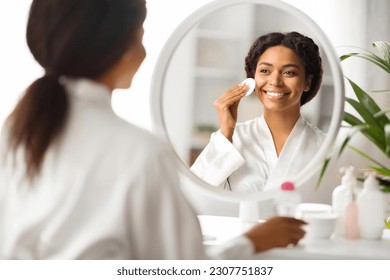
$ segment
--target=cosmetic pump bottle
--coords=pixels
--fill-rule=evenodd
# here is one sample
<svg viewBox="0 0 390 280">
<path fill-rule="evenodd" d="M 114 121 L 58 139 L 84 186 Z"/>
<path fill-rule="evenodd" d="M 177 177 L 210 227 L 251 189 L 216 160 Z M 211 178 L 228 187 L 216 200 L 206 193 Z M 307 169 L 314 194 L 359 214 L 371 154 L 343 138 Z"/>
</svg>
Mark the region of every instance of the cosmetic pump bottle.
<svg viewBox="0 0 390 280">
<path fill-rule="evenodd" d="M 302 201 L 301 196 L 297 189 L 295 187 L 294 183 L 290 182 L 283 182 L 280 188 L 280 192 L 278 196 L 275 200 L 275 206 L 277 215 L 282 216 L 295 217 L 298 206 L 301 202 Z"/>
<path fill-rule="evenodd" d="M 333 211 L 337 216 L 336 225 L 334 235 L 336 237 L 343 237 L 345 234 L 345 213 L 347 205 L 352 201 L 351 190 L 352 189 L 351 185 L 356 183 L 356 179 L 354 175 L 354 167 L 351 166 L 347 168 L 344 168 L 344 174 L 341 181 L 341 184 L 335 188 L 332 194 L 332 207 Z"/>
<path fill-rule="evenodd" d="M 359 225 L 359 229 L 361 238 L 366 239 L 380 239 L 382 236 L 383 230 L 385 226 L 385 218 L 384 216 L 385 212 L 383 194 L 380 190 L 379 184 L 374 174 L 370 173 L 366 178 L 363 185 L 363 190 L 359 194 L 357 198 L 358 213 Z"/>
<path fill-rule="evenodd" d="M 359 211 L 358 206 L 356 202 L 357 182 L 356 178 L 353 175 L 354 179 L 355 180 L 351 180 L 348 185 L 347 185 L 350 191 L 349 194 L 350 199 L 346 207 L 345 212 L 345 218 L 344 222 L 345 228 L 345 238 L 348 239 L 356 239 L 360 238 L 359 223 Z"/>
</svg>

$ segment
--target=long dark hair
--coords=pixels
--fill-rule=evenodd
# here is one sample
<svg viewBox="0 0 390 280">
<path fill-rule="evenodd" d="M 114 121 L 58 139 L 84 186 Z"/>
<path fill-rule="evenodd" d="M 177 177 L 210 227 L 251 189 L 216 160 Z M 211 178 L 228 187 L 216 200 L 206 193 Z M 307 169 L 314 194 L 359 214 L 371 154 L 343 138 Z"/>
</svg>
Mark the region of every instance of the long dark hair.
<svg viewBox="0 0 390 280">
<path fill-rule="evenodd" d="M 317 93 L 321 85 L 323 72 L 322 65 L 322 60 L 319 53 L 319 48 L 315 42 L 309 37 L 303 35 L 297 32 L 290 32 L 286 33 L 276 32 L 272 32 L 258 37 L 257 39 L 252 45 L 245 60 L 245 68 L 248 79 L 250 77 L 254 78 L 257 63 L 261 55 L 269 48 L 275 46 L 283 46 L 291 49 L 299 56 L 304 66 L 306 77 L 312 76 L 310 89 L 306 93 L 302 95 L 300 102 L 301 106 L 311 100 Z"/>
<path fill-rule="evenodd" d="M 45 70 L 44 76 L 33 82 L 26 90 L 22 98 L 7 120 L 10 128 L 10 144 L 14 151 L 20 146 L 24 146 L 28 178 L 32 178 L 39 172 L 46 150 L 60 134 L 66 122 L 69 109 L 69 103 L 67 94 L 59 81 L 60 76 L 89 78 L 96 79 L 116 63 L 135 41 L 146 16 L 145 0 L 33 0 L 31 5 L 26 34 L 28 47 L 36 60 Z"/>
</svg>

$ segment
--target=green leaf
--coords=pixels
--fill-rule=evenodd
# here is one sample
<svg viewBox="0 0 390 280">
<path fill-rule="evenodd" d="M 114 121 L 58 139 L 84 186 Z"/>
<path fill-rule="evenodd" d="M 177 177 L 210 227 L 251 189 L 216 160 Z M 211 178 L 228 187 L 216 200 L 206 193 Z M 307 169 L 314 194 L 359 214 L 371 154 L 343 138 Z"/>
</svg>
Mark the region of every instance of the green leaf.
<svg viewBox="0 0 390 280">
<path fill-rule="evenodd" d="M 331 159 L 331 157 L 327 157 L 324 161 L 319 177 L 316 184 L 316 188 L 317 190 L 322 181 L 324 175 Z"/>
<path fill-rule="evenodd" d="M 372 113 L 372 115 L 374 115 L 379 112 L 381 111 L 381 109 L 377 104 L 370 96 L 370 95 L 360 88 L 359 86 L 349 79 L 348 80 L 352 87 L 354 91 L 356 96 L 362 105 L 367 108 L 368 111 Z M 389 118 L 384 115 L 377 118 L 377 119 L 383 131 L 383 127 L 390 122 Z"/>
<path fill-rule="evenodd" d="M 352 136 L 348 136 L 350 137 L 346 137 L 342 143 L 342 144 L 338 153 L 337 157 L 340 157 L 345 148 L 348 144 Z"/>
<path fill-rule="evenodd" d="M 389 111 L 390 113 L 390 107 L 389 107 L 387 108 L 386 108 L 382 110 L 375 114 L 374 115 L 375 118 L 377 118 L 388 113 Z"/>
<path fill-rule="evenodd" d="M 344 115 L 343 120 L 352 126 L 363 125 L 364 125 L 364 123 L 353 115 L 347 112 L 344 112 Z"/>
<path fill-rule="evenodd" d="M 360 103 L 353 99 L 347 98 L 346 97 L 347 102 L 358 112 L 365 121 L 367 125 L 366 129 L 362 130 L 362 133 L 371 141 L 376 145 L 383 151 L 385 151 L 385 146 L 383 142 L 384 136 L 384 130 L 381 126 L 373 116 L 367 109 L 367 108 Z"/>
<path fill-rule="evenodd" d="M 355 53 L 355 52 L 340 56 L 340 61 L 342 61 L 348 58 L 353 57 L 357 57 L 362 58 L 376 65 L 384 70 L 389 73 L 390 73 L 390 62 L 387 58 L 387 48 L 389 43 L 387 42 L 382 41 L 378 41 L 373 43 L 373 46 L 379 48 L 382 56 L 384 56 L 384 58 L 378 56 L 371 52 L 367 50 L 363 50 L 367 52 L 365 53 Z"/>
<path fill-rule="evenodd" d="M 375 171 L 379 174 L 384 175 L 382 176 L 390 177 L 390 169 L 383 167 L 381 168 L 373 166 L 370 166 L 368 167 Z"/>
<path fill-rule="evenodd" d="M 386 89 L 382 90 L 372 90 L 369 92 L 374 93 L 390 93 L 390 89 Z"/>
<path fill-rule="evenodd" d="M 378 147 L 382 152 L 386 154 L 386 147 L 382 140 L 381 136 L 379 136 L 374 133 L 373 134 L 372 128 L 351 114 L 344 112 L 344 116 L 343 120 L 352 126 L 348 127 L 345 128 L 353 129 L 352 133 L 345 139 L 341 148 L 339 151 L 338 155 L 339 157 L 342 153 L 345 147 L 343 146 L 347 145 L 352 135 L 359 131 L 370 141 Z"/>
<path fill-rule="evenodd" d="M 377 48 L 381 55 L 385 64 L 386 65 L 387 65 L 388 72 L 390 73 L 390 43 L 385 41 L 375 41 L 374 43 L 373 41 L 373 46 Z"/>
<path fill-rule="evenodd" d="M 371 62 L 384 70 L 389 73 L 390 73 L 386 61 L 379 57 L 374 54 L 359 54 L 355 56 L 358 57 L 359 57 L 364 59 L 370 62 Z"/>
<path fill-rule="evenodd" d="M 386 228 L 390 229 L 390 217 L 388 217 L 385 222 Z"/>
<path fill-rule="evenodd" d="M 338 153 L 337 157 L 340 157 L 345 148 L 348 144 L 353 135 L 354 135 L 358 132 L 366 128 L 366 125 L 362 124 L 363 125 L 358 125 L 354 126 L 348 135 L 347 135 L 342 143 Z"/>
<path fill-rule="evenodd" d="M 349 148 L 360 155 L 365 158 L 384 169 L 388 169 L 384 166 L 379 162 L 375 160 L 363 152 L 356 148 L 352 146 L 348 146 Z"/>
<path fill-rule="evenodd" d="M 351 57 L 360 55 L 360 53 L 351 53 L 344 55 L 340 56 L 340 61 L 342 61 L 346 59 Z"/>
<path fill-rule="evenodd" d="M 347 103 L 349 103 L 356 111 L 368 125 L 372 126 L 378 129 L 380 132 L 382 127 L 378 120 L 373 115 L 381 111 L 373 113 L 369 111 L 367 107 L 362 104 L 362 103 L 350 98 L 346 98 Z"/>
<path fill-rule="evenodd" d="M 385 135 L 385 151 L 388 157 L 390 157 L 390 124 L 387 124 L 384 129 Z"/>
</svg>

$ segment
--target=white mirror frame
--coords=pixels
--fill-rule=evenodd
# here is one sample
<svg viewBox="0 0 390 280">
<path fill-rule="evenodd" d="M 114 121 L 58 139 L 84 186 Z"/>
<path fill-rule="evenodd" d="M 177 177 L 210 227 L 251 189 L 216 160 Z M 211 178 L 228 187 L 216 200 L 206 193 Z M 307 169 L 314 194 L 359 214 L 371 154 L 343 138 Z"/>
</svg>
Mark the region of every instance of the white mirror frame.
<svg viewBox="0 0 390 280">
<path fill-rule="evenodd" d="M 331 121 L 327 135 L 320 149 L 310 162 L 299 173 L 292 177 L 285 179 L 295 183 L 298 187 L 311 177 L 319 170 L 336 137 L 340 127 L 343 115 L 344 105 L 344 82 L 339 59 L 335 52 L 333 47 L 325 34 L 322 30 L 313 20 L 300 10 L 286 3 L 279 0 L 215 0 L 197 10 L 184 20 L 174 31 L 168 39 L 159 56 L 154 69 L 152 80 L 150 96 L 150 100 L 152 119 L 152 132 L 158 135 L 171 144 L 166 128 L 163 109 L 163 92 L 166 70 L 169 64 L 170 60 L 178 45 L 188 32 L 198 23 L 208 15 L 221 9 L 240 4 L 257 4 L 274 7 L 290 14 L 301 21 L 315 33 L 319 35 L 316 41 L 322 48 L 323 54 L 328 58 L 331 73 L 334 80 L 334 101 Z M 183 161 L 179 157 L 172 146 L 180 174 L 191 181 L 190 185 L 207 195 L 222 200 L 235 202 L 248 201 L 260 201 L 274 198 L 278 190 L 269 190 L 265 192 L 251 193 L 243 193 L 231 192 L 213 187 L 195 175 Z"/>
</svg>

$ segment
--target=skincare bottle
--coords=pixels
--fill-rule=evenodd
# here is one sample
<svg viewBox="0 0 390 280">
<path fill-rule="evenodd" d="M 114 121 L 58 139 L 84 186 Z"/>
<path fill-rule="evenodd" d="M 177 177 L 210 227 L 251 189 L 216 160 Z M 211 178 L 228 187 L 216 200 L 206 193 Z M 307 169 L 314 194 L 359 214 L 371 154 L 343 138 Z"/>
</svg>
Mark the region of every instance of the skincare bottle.
<svg viewBox="0 0 390 280">
<path fill-rule="evenodd" d="M 385 225 L 384 221 L 385 219 L 384 214 L 385 212 L 383 195 L 379 188 L 379 184 L 374 174 L 369 174 L 365 180 L 363 185 L 363 189 L 360 193 L 357 198 L 358 213 L 359 225 L 359 229 L 361 237 L 365 239 L 381 239 L 383 231 Z"/>
<path fill-rule="evenodd" d="M 286 216 L 295 217 L 297 208 L 298 206 L 301 202 L 302 201 L 301 196 L 297 189 L 295 187 L 294 183 L 290 182 L 285 182 L 281 185 L 280 190 L 280 192 L 278 196 L 275 200 L 276 213 L 280 216 Z"/>
<path fill-rule="evenodd" d="M 337 216 L 336 225 L 334 235 L 336 237 L 341 237 L 345 235 L 345 213 L 347 205 L 351 202 L 351 185 L 356 183 L 356 179 L 354 175 L 354 167 L 351 166 L 345 169 L 345 173 L 341 181 L 341 185 L 337 186 L 334 190 L 332 194 L 332 207 L 333 211 Z"/>
<path fill-rule="evenodd" d="M 356 178 L 355 180 L 350 182 L 352 183 L 348 185 L 349 190 L 350 188 L 350 192 L 349 194 L 350 200 L 347 205 L 345 211 L 345 238 L 348 239 L 357 239 L 360 237 L 359 226 L 359 216 L 358 218 L 359 212 L 358 207 L 356 201 Z"/>
</svg>

